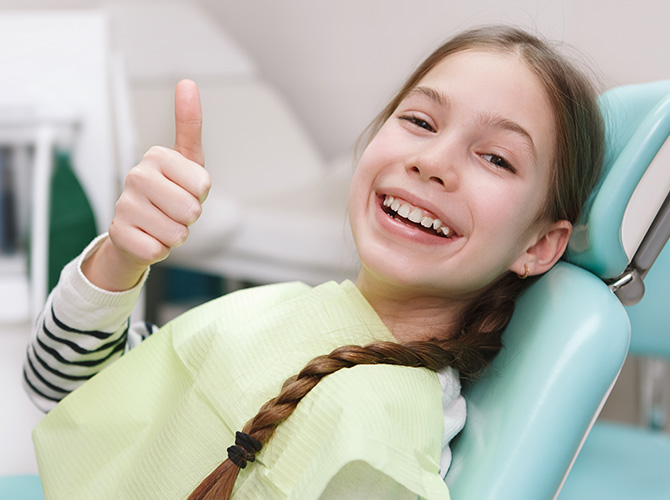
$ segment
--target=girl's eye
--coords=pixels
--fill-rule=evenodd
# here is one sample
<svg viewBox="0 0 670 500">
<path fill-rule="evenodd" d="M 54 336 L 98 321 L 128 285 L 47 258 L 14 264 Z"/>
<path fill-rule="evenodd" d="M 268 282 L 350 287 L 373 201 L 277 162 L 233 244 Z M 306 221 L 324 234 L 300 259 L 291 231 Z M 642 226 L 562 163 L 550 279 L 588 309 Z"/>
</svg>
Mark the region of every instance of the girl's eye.
<svg viewBox="0 0 670 500">
<path fill-rule="evenodd" d="M 416 116 L 412 115 L 405 116 L 400 116 L 399 119 L 407 121 L 418 127 L 422 128 L 431 132 L 435 132 L 435 129 L 425 120 Z"/>
<path fill-rule="evenodd" d="M 492 154 L 482 154 L 482 158 L 496 166 L 515 173 L 516 171 L 512 165 L 508 161 L 502 157 Z"/>
</svg>

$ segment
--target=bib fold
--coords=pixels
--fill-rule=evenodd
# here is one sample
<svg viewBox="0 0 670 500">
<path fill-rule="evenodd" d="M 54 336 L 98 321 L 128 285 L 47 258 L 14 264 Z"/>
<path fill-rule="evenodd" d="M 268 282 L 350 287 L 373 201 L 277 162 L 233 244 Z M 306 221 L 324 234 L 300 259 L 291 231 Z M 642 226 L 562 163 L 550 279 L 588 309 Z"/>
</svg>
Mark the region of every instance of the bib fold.
<svg viewBox="0 0 670 500">
<path fill-rule="evenodd" d="M 167 324 L 147 340 L 64 399 L 34 430 L 33 438 L 46 499 L 184 499 L 226 456 L 226 448 L 234 443 L 234 436 L 265 402 L 278 394 L 285 379 L 298 373 L 310 359 L 346 344 L 364 345 L 376 341 L 395 341 L 392 335 L 352 282 L 331 283 L 312 288 L 299 282 L 259 287 L 230 294 L 194 309 Z M 233 495 L 233 499 L 318 499 L 332 478 L 347 464 L 364 461 L 425 499 L 449 499 L 448 491 L 438 472 L 443 424 L 440 384 L 435 373 L 427 369 L 379 365 L 344 369 L 324 378 L 300 403 L 292 415 L 280 426 L 253 463 L 240 472 Z"/>
</svg>

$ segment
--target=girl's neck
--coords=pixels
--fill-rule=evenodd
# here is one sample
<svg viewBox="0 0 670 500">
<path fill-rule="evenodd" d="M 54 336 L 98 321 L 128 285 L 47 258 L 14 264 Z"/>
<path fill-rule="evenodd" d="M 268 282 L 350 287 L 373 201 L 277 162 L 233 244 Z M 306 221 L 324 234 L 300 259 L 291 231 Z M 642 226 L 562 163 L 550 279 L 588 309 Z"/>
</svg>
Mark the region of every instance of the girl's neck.
<svg viewBox="0 0 670 500">
<path fill-rule="evenodd" d="M 426 291 L 397 286 L 377 280 L 361 271 L 356 281 L 356 286 L 376 312 L 398 342 L 406 342 L 439 338 L 447 338 L 453 334 L 459 326 L 461 312 L 466 304 L 462 301 L 431 294 Z"/>
</svg>

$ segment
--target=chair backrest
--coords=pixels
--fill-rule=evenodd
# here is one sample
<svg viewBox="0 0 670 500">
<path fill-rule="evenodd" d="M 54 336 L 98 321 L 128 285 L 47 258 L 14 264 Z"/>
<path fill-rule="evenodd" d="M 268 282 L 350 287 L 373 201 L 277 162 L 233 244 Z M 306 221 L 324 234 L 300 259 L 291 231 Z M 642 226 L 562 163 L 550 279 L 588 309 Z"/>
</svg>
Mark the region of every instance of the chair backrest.
<svg viewBox="0 0 670 500">
<path fill-rule="evenodd" d="M 629 337 L 629 325 L 623 306 L 602 281 L 590 273 L 573 265 L 561 262 L 526 291 L 518 301 L 514 316 L 504 336 L 505 347 L 481 379 L 464 390 L 468 407 L 468 421 L 453 447 L 453 461 L 447 479 L 453 498 L 461 500 L 533 500 L 554 498 L 587 432 L 619 372 L 626 355 Z"/>
<path fill-rule="evenodd" d="M 604 281 L 616 278 L 625 273 L 635 254 L 625 247 L 622 237 L 622 225 L 631 196 L 670 133 L 670 85 L 670 81 L 614 89 L 602 95 L 599 102 L 606 124 L 606 152 L 601 179 L 590 199 L 587 211 L 573 233 L 567 258 L 535 283 L 519 298 L 514 316 L 504 335 L 505 347 L 480 380 L 464 388 L 468 407 L 468 421 L 453 446 L 453 463 L 446 480 L 454 498 L 461 500 L 531 500 L 555 498 L 588 432 L 612 387 L 627 355 L 630 337 L 630 324 L 623 305 Z M 649 220 L 641 223 L 645 233 L 651 224 Z M 656 210 L 664 202 L 653 202 Z"/>
</svg>

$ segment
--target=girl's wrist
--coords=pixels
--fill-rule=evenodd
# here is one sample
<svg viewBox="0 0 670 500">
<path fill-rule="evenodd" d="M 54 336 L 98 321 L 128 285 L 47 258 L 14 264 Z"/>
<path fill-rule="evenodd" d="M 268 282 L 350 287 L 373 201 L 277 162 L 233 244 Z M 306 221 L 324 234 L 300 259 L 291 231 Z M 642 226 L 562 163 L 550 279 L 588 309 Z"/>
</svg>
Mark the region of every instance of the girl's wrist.
<svg viewBox="0 0 670 500">
<path fill-rule="evenodd" d="M 100 289 L 112 292 L 122 292 L 134 288 L 140 281 L 148 266 L 134 261 L 123 254 L 116 248 L 109 238 L 106 238 L 94 252 L 86 257 L 81 264 L 81 271 L 89 282 Z"/>
</svg>

